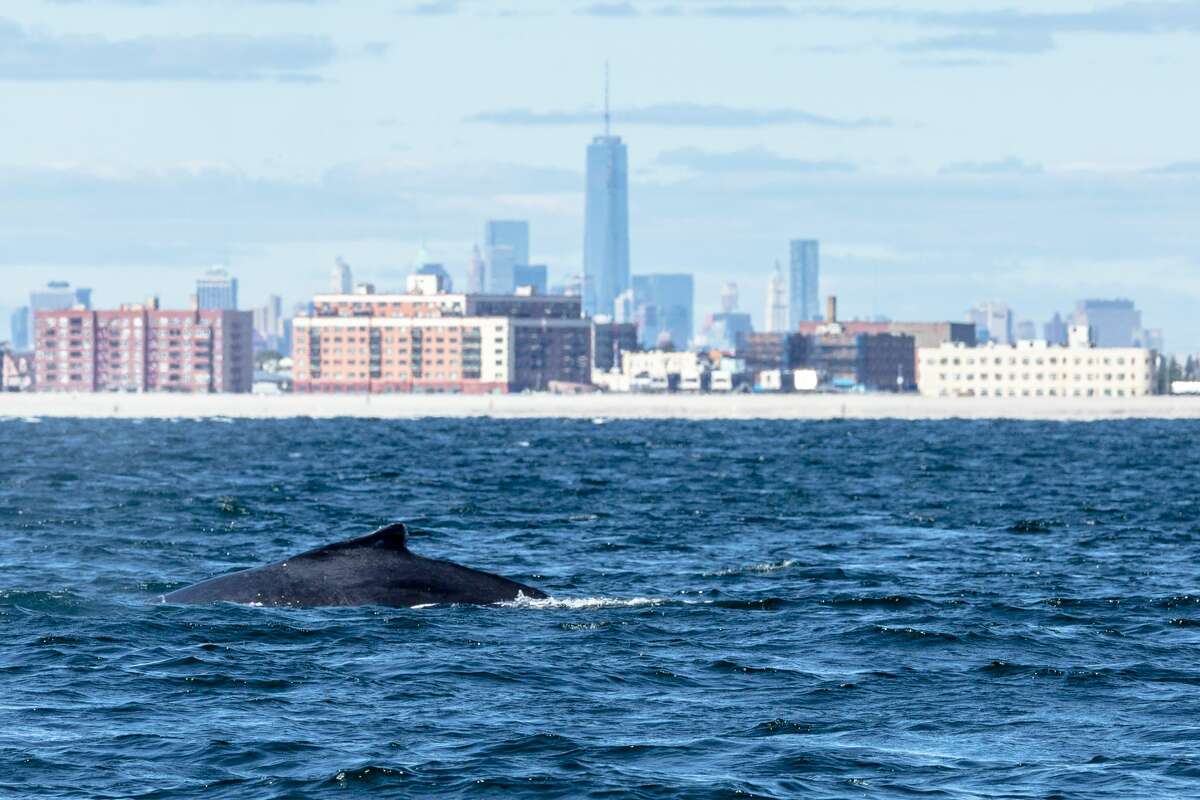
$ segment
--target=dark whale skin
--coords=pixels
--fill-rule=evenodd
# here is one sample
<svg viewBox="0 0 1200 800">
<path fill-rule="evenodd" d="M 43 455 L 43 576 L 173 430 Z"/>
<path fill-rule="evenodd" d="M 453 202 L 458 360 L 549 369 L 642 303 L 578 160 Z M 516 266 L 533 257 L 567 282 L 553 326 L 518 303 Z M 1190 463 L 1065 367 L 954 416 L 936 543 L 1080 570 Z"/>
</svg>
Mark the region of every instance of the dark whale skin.
<svg viewBox="0 0 1200 800">
<path fill-rule="evenodd" d="M 407 529 L 397 522 L 362 537 L 324 546 L 268 565 L 215 577 L 161 596 L 160 602 L 172 604 L 203 604 L 223 602 L 276 607 L 372 606 L 408 607 L 433 604 L 468 604 L 483 605 L 515 600 L 520 595 L 534 600 L 548 597 L 540 590 L 491 574 L 446 561 L 425 558 L 411 553 L 407 547 Z"/>
</svg>

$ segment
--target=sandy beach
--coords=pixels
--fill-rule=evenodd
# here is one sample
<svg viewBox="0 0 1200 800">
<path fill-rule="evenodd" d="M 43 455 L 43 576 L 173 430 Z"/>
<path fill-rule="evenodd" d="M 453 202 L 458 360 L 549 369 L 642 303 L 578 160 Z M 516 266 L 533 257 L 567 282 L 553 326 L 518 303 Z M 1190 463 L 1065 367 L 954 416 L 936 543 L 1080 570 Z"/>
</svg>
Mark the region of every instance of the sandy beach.
<svg viewBox="0 0 1200 800">
<path fill-rule="evenodd" d="M 1092 420 L 1132 418 L 1151 419 L 1200 419 L 1200 397 L 1162 396 L 1133 398 L 996 400 L 975 398 L 926 398 L 914 395 L 680 395 L 591 394 L 570 396 L 543 394 L 473 396 L 461 395 L 190 395 L 40 394 L 0 393 L 0 417 L 163 418 L 237 418 L 344 417 L 397 419 L 431 417 L 663 419 L 901 419 L 928 420 L 962 418 L 981 419 Z"/>
</svg>

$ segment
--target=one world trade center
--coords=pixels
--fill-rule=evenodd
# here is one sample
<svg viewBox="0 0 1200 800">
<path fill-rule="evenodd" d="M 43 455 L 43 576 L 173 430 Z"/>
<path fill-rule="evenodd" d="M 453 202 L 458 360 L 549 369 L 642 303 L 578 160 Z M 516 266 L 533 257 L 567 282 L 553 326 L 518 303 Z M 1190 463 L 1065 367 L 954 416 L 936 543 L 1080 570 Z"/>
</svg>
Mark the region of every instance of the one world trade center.
<svg viewBox="0 0 1200 800">
<path fill-rule="evenodd" d="M 620 137 L 610 135 L 606 88 L 604 135 L 595 137 L 587 149 L 586 208 L 584 256 L 583 305 L 585 314 L 592 316 L 599 314 L 613 315 L 616 298 L 629 289 L 630 283 L 627 184 L 627 151 Z"/>
</svg>

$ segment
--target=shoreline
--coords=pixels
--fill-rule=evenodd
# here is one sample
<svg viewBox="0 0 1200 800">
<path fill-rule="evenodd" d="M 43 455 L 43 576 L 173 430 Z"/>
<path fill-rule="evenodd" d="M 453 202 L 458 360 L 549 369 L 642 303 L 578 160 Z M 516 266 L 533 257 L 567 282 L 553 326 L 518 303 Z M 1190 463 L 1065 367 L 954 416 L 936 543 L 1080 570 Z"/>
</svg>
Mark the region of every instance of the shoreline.
<svg viewBox="0 0 1200 800">
<path fill-rule="evenodd" d="M 1166 395 L 1130 398 L 1048 399 L 927 398 L 917 395 L 865 394 L 684 395 L 604 394 L 570 395 L 534 394 L 494 395 L 324 395 L 304 394 L 282 395 L 224 394 L 209 395 L 0 393 L 0 418 L 93 418 L 152 419 L 193 418 L 278 419 L 297 417 L 407 419 L 434 417 L 455 418 L 501 418 L 755 420 L 903 419 L 908 420 L 991 419 L 1079 421 L 1114 419 L 1200 419 L 1200 397 Z"/>
</svg>

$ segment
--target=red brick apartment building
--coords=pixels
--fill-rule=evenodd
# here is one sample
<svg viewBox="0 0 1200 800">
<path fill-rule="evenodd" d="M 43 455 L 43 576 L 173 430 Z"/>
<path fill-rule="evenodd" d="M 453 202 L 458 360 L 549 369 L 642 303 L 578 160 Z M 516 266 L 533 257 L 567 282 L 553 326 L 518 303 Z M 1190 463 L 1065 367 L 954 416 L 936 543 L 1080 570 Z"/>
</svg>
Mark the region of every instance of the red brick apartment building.
<svg viewBox="0 0 1200 800">
<path fill-rule="evenodd" d="M 431 280 L 413 280 L 405 294 L 327 294 L 314 297 L 314 316 L 296 318 L 293 323 L 293 385 L 296 392 L 392 392 L 501 393 L 548 389 L 550 382 L 590 383 L 591 357 L 591 321 L 582 317 L 579 297 L 531 295 L 478 295 L 443 293 L 432 276 L 414 276 Z"/>
<path fill-rule="evenodd" d="M 253 377 L 252 313 L 228 310 L 159 310 L 153 303 L 105 311 L 77 309 L 37 312 L 34 317 L 34 353 L 37 391 L 55 392 L 172 392 L 201 393 L 250 391 Z"/>
</svg>

